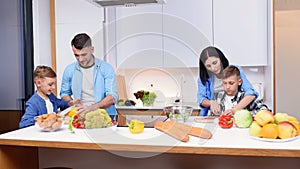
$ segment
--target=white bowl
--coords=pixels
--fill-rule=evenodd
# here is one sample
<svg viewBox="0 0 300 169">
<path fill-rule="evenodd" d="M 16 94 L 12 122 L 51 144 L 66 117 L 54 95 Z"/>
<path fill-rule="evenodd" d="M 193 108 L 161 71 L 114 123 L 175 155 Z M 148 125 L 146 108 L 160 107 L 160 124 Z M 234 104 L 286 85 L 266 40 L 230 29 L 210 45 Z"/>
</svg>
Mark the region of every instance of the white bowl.
<svg viewBox="0 0 300 169">
<path fill-rule="evenodd" d="M 168 106 L 164 107 L 164 111 L 169 119 L 172 120 L 186 122 L 192 113 L 193 111 L 193 107 L 189 106 L 181 105 L 170 105 L 172 106 Z"/>
<path fill-rule="evenodd" d="M 55 131 L 62 127 L 63 121 L 63 117 L 55 113 L 51 113 L 49 114 L 45 114 L 35 117 L 35 126 L 36 126 L 40 129 L 44 131 Z"/>
</svg>

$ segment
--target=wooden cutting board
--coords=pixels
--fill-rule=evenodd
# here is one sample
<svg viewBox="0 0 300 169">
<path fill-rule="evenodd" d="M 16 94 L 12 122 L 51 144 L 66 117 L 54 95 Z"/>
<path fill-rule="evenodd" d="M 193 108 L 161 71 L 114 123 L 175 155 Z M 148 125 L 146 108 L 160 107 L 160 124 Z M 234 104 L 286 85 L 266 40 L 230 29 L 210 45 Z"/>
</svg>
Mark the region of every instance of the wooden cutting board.
<svg viewBox="0 0 300 169">
<path fill-rule="evenodd" d="M 203 128 L 198 127 L 194 127 L 186 124 L 173 121 L 169 120 L 171 121 L 161 122 L 157 122 L 154 124 L 154 128 L 163 132 L 181 141 L 185 142 L 189 141 L 189 136 L 187 135 L 190 135 L 201 138 L 209 139 L 212 137 L 212 133 L 208 130 Z"/>
<path fill-rule="evenodd" d="M 118 97 L 119 99 L 123 99 L 124 101 L 128 99 L 127 90 L 125 78 L 123 75 L 117 75 L 118 92 Z"/>
<path fill-rule="evenodd" d="M 163 132 L 181 141 L 185 142 L 189 141 L 189 137 L 188 134 L 191 128 L 192 127 L 188 127 L 180 125 L 175 125 L 178 124 L 174 121 L 167 121 L 165 122 L 157 122 L 154 124 L 154 128 Z"/>
</svg>

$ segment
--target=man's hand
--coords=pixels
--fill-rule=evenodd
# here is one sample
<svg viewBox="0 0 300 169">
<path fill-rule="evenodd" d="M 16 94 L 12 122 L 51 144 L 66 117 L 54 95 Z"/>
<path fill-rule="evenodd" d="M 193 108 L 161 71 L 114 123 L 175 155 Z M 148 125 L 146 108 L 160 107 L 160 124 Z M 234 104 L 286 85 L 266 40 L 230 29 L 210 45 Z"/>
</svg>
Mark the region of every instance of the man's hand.
<svg viewBox="0 0 300 169">
<path fill-rule="evenodd" d="M 97 110 L 99 108 L 97 102 L 96 104 L 88 105 L 82 105 L 82 104 L 78 106 L 76 106 L 77 112 L 77 114 L 83 113 L 87 113 L 91 111 Z"/>
</svg>

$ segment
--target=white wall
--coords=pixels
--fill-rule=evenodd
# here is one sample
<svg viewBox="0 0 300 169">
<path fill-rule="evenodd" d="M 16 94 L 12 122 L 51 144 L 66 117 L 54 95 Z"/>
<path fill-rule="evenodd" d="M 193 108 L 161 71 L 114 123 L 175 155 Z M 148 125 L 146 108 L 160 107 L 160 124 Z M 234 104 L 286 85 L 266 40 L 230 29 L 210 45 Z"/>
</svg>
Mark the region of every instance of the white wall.
<svg viewBox="0 0 300 169">
<path fill-rule="evenodd" d="M 56 25 L 56 49 L 57 71 L 57 90 L 58 96 L 60 90 L 62 75 L 65 67 L 69 64 L 76 60 L 71 49 L 71 41 L 76 34 L 85 32 L 92 38 L 92 42 L 95 47 L 95 51 L 94 53 L 96 57 L 103 58 L 103 45 L 102 41 L 103 37 L 102 33 L 103 9 L 96 6 L 90 3 L 85 0 L 55 0 Z"/>
<path fill-rule="evenodd" d="M 135 99 L 133 93 L 141 89 L 161 91 L 166 98 L 171 97 L 182 96 L 182 100 L 187 103 L 195 105 L 197 102 L 197 80 L 199 75 L 198 68 L 151 68 L 147 69 L 118 69 L 117 72 L 118 75 L 124 75 L 126 83 L 127 89 L 127 94 L 130 99 Z M 263 83 L 265 89 L 265 74 L 264 67 L 242 67 L 248 79 L 252 83 Z M 271 102 L 268 101 L 268 106 L 272 107 Z M 152 83 L 154 88 L 149 87 Z M 143 78 L 140 76 L 144 76 L 145 75 L 148 77 Z M 163 78 L 159 77 L 161 76 L 166 76 Z M 161 78 L 163 80 L 157 80 Z M 150 73 L 152 69 L 152 74 Z M 163 73 L 158 72 L 162 71 Z M 271 93 L 267 93 L 268 95 Z M 266 95 L 266 93 L 263 94 Z"/>
<path fill-rule="evenodd" d="M 95 53 L 94 53 L 96 57 L 103 58 L 103 45 L 102 41 L 103 37 L 102 33 L 103 9 L 98 7 L 93 4 L 88 2 L 85 0 L 56 0 L 55 3 L 56 37 L 56 51 L 57 71 L 56 69 L 57 77 L 57 92 L 59 98 L 59 94 L 61 83 L 62 75 L 65 67 L 69 64 L 76 60 L 73 55 L 70 44 L 73 37 L 78 33 L 84 32 L 90 35 L 93 41 L 93 45 L 95 46 Z M 35 52 L 34 64 L 35 66 L 40 65 L 52 65 L 51 58 L 50 24 L 50 5 L 49 0 L 33 0 L 34 30 L 34 54 Z"/>
<path fill-rule="evenodd" d="M 46 65 L 50 66 L 52 65 L 51 56 L 52 55 L 51 50 L 50 28 L 50 4 L 49 0 L 33 0 L 33 23 L 34 49 L 34 64 L 35 66 L 40 65 Z"/>
</svg>

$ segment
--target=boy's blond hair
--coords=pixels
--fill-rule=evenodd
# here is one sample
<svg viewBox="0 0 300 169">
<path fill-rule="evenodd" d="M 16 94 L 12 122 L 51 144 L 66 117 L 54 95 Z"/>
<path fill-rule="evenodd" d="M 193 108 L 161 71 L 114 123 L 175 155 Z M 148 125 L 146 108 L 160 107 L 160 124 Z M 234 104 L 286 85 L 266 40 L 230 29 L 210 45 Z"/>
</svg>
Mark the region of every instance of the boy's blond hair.
<svg viewBox="0 0 300 169">
<path fill-rule="evenodd" d="M 34 81 L 39 80 L 37 79 L 51 78 L 55 78 L 57 77 L 55 72 L 51 67 L 45 66 L 37 66 L 34 72 Z"/>
</svg>

